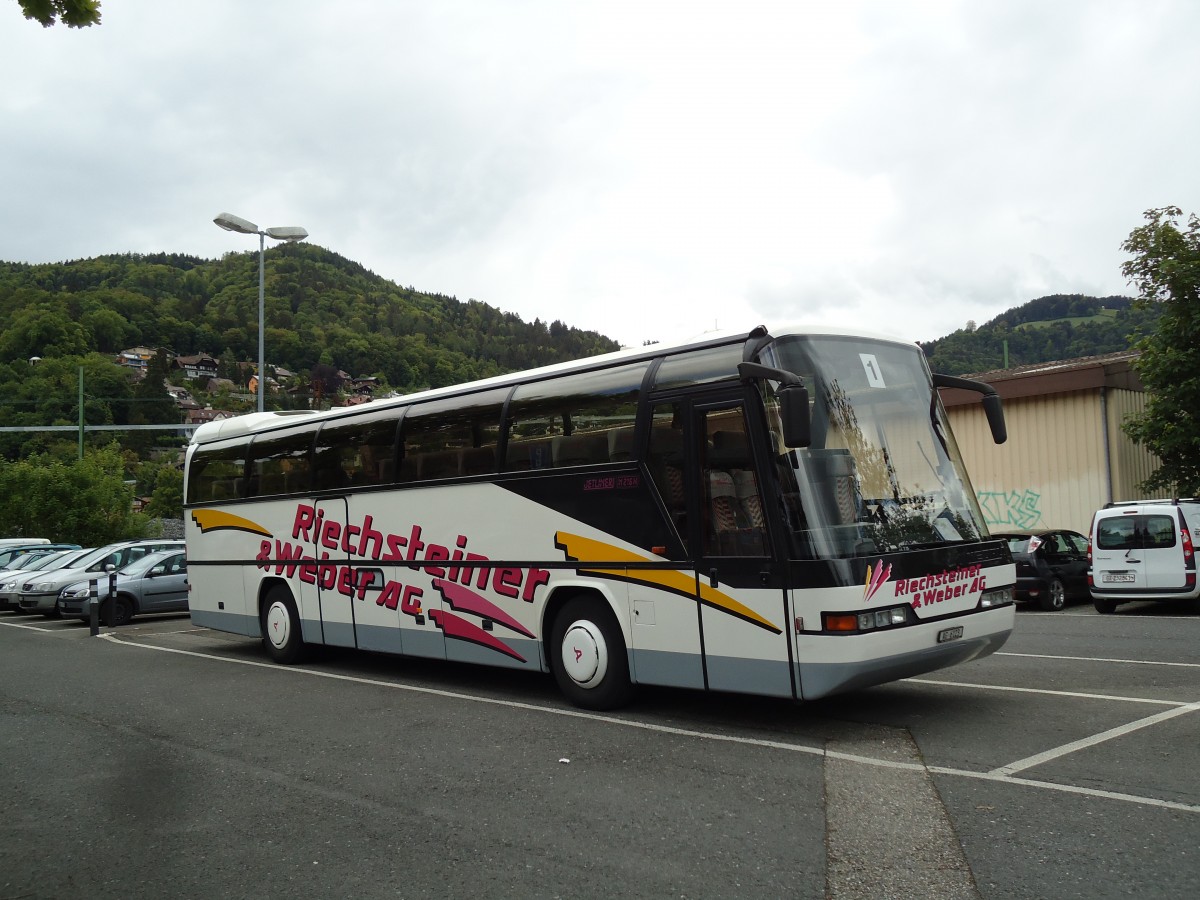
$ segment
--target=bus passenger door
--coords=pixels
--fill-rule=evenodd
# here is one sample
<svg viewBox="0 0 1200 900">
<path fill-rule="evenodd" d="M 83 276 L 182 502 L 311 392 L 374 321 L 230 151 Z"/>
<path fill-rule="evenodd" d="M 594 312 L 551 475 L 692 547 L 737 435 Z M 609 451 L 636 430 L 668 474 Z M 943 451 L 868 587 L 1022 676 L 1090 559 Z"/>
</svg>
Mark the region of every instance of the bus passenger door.
<svg viewBox="0 0 1200 900">
<path fill-rule="evenodd" d="M 355 635 L 351 561 L 350 554 L 344 547 L 344 534 L 347 522 L 347 502 L 345 497 L 333 497 L 314 501 L 316 521 L 312 534 L 313 539 L 312 556 L 317 560 L 315 586 L 302 582 L 303 619 L 310 620 L 314 610 L 319 618 L 322 643 L 331 646 L 356 647 Z"/>
<path fill-rule="evenodd" d="M 354 573 L 354 594 L 350 601 L 357 647 L 364 650 L 398 654 L 405 652 L 400 612 L 401 586 L 406 580 L 408 571 L 382 559 L 387 553 L 387 529 L 380 526 L 368 510 L 379 507 L 378 494 L 360 494 L 349 497 L 350 526 L 345 537 Z"/>
<path fill-rule="evenodd" d="M 647 469 L 671 526 L 672 546 L 654 547 L 655 554 L 676 564 L 680 568 L 646 572 L 630 571 L 629 596 L 632 674 L 637 683 L 703 689 L 705 685 L 695 573 L 689 561 L 688 502 L 685 474 L 687 467 L 686 403 L 670 401 L 655 404 L 646 458 Z"/>
<path fill-rule="evenodd" d="M 692 507 L 689 538 L 697 564 L 697 590 L 708 689 L 791 697 L 794 693 L 786 632 L 788 617 L 783 567 L 773 567 L 761 489 L 741 392 L 694 402 L 690 419 L 693 438 L 687 488 Z"/>
</svg>

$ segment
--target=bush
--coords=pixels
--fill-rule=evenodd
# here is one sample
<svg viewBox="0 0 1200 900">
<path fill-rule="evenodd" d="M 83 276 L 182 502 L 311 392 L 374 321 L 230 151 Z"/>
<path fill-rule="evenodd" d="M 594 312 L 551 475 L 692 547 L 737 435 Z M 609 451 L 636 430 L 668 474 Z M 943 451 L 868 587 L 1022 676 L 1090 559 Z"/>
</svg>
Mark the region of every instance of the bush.
<svg viewBox="0 0 1200 900">
<path fill-rule="evenodd" d="M 114 541 L 145 536 L 148 519 L 132 512 L 133 487 L 125 483 L 121 455 L 114 447 L 97 451 L 88 451 L 82 459 L 66 461 L 45 454 L 14 462 L 0 461 L 0 535 L 7 537 L 47 537 L 54 541 L 78 543 L 84 546 L 99 546 Z"/>
</svg>

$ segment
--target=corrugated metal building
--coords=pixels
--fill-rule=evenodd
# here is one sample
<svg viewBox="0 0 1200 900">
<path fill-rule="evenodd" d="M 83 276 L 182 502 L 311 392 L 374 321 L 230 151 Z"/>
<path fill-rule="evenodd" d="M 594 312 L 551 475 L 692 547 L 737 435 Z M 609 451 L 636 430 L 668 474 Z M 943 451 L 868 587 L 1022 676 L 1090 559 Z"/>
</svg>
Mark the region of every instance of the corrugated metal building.
<svg viewBox="0 0 1200 900">
<path fill-rule="evenodd" d="M 1157 466 L 1157 458 L 1128 439 L 1119 426 L 1128 416 L 1145 408 L 1145 392 L 1131 364 L 1137 353 L 1131 351 L 1027 366 L 969 376 L 992 385 L 1003 399 L 1008 432 L 1006 444 L 994 445 L 978 395 L 950 388 L 940 392 L 989 527 L 994 531 L 1043 527 L 1071 528 L 1086 534 L 1094 511 L 1108 502 L 1166 495 L 1148 495 L 1136 488 Z"/>
</svg>

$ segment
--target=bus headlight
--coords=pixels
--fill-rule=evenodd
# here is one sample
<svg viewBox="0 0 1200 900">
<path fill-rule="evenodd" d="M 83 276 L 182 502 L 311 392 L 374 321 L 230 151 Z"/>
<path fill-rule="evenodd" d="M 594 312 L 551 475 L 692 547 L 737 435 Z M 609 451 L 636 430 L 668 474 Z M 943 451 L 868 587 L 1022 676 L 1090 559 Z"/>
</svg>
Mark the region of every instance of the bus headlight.
<svg viewBox="0 0 1200 900">
<path fill-rule="evenodd" d="M 822 617 L 825 631 L 841 633 L 858 633 L 903 625 L 908 622 L 909 605 L 903 605 L 855 613 L 824 613 Z"/>
<path fill-rule="evenodd" d="M 998 589 L 986 591 L 982 594 L 979 603 L 979 608 L 990 608 L 1012 604 L 1014 601 L 1012 586 Z"/>
</svg>

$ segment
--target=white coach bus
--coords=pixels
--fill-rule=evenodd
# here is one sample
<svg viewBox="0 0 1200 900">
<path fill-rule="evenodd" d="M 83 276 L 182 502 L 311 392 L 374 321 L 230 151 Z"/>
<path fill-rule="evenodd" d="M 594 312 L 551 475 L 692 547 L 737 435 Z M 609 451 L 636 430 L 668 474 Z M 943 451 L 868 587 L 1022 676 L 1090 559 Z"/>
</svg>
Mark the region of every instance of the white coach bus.
<svg viewBox="0 0 1200 900">
<path fill-rule="evenodd" d="M 931 374 L 919 346 L 882 336 L 826 329 L 758 329 L 670 346 L 655 345 L 324 413 L 257 413 L 200 426 L 187 452 L 185 494 L 192 619 L 201 626 L 258 637 L 275 661 L 294 663 L 310 644 L 549 671 L 571 703 L 599 710 L 624 704 L 637 683 L 809 699 L 907 677 L 985 656 L 1003 645 L 1014 626 L 1014 567 L 1004 541 L 991 540 L 936 390 L 947 385 L 980 392 L 997 443 L 1006 439 L 998 396 L 987 384 Z"/>
</svg>

